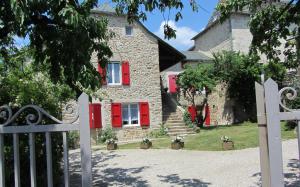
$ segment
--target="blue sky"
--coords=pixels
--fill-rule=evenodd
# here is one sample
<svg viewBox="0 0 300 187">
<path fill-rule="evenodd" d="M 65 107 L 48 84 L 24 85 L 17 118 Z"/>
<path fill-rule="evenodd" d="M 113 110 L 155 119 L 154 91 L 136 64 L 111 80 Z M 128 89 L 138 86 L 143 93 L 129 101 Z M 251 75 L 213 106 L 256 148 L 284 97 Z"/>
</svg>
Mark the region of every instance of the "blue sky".
<svg viewBox="0 0 300 187">
<path fill-rule="evenodd" d="M 187 50 L 189 48 L 193 46 L 193 42 L 191 38 L 201 31 L 206 25 L 217 4 L 218 0 L 196 0 L 199 4 L 199 12 L 193 12 L 189 4 L 189 0 L 182 0 L 184 3 L 184 8 L 182 12 L 183 18 L 177 22 L 174 22 L 174 14 L 177 11 L 171 11 L 169 24 L 177 31 L 177 35 L 176 39 L 164 40 L 174 47 L 181 51 Z M 148 13 L 148 17 L 147 21 L 143 22 L 143 23 L 149 30 L 163 39 L 164 39 L 163 28 L 164 23 L 164 19 L 162 13 L 158 11 L 151 12 L 153 13 Z M 22 46 L 28 44 L 28 38 L 24 39 L 15 37 L 15 41 L 18 46 Z M 104 2 L 106 3 L 112 1 L 106 0 L 102 1 L 99 1 L 100 4 Z M 165 17 L 167 17 L 167 13 L 165 13 Z"/>
<path fill-rule="evenodd" d="M 201 7 L 198 12 L 193 12 L 189 4 L 189 0 L 181 0 L 184 2 L 183 17 L 180 21 L 175 23 L 171 18 L 174 19 L 174 11 L 171 12 L 170 20 L 169 24 L 174 27 L 177 31 L 177 35 L 176 39 L 168 40 L 164 40 L 166 41 L 179 50 L 186 50 L 191 47 L 192 47 L 193 43 L 190 39 L 203 29 L 206 25 L 217 4 L 218 0 L 198 0 L 198 2 Z M 164 39 L 163 30 L 162 26 L 164 22 L 163 15 L 158 11 L 148 14 L 148 20 L 144 24 L 148 29 L 163 39 Z"/>
</svg>

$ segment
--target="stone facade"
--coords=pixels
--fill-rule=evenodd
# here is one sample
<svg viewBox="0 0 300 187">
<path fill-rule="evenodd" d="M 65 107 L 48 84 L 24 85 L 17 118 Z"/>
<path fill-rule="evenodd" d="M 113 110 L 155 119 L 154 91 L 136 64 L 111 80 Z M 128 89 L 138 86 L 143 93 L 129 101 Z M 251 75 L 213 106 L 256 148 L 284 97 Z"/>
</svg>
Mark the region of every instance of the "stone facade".
<svg viewBox="0 0 300 187">
<path fill-rule="evenodd" d="M 162 121 L 162 107 L 160 81 L 159 56 L 158 41 L 139 23 L 135 22 L 130 25 L 133 29 L 133 33 L 130 37 L 125 34 L 125 27 L 129 25 L 125 16 L 117 16 L 113 14 L 96 14 L 93 16 L 105 16 L 108 20 L 109 30 L 115 33 L 115 37 L 110 40 L 109 45 L 113 53 L 113 57 L 109 60 L 114 61 L 121 62 L 125 60 L 129 62 L 130 72 L 130 86 L 118 85 L 103 85 L 101 89 L 97 93 L 103 96 L 100 98 L 93 98 L 93 103 L 102 102 L 102 122 L 103 128 L 107 127 L 111 127 L 111 103 L 132 103 L 147 102 L 149 103 L 150 121 L 150 128 L 156 128 Z M 140 138 L 145 135 L 150 130 L 139 127 L 124 127 L 120 129 L 116 129 L 119 139 L 131 139 Z M 97 65 L 97 56 L 93 54 L 92 59 L 96 69 Z"/>
<path fill-rule="evenodd" d="M 207 56 L 212 57 L 212 54 L 223 50 L 232 50 L 232 36 L 231 21 L 227 19 L 224 23 L 220 24 L 215 24 L 203 31 L 202 35 L 194 39 L 195 45 L 195 49 L 194 47 L 193 51 L 200 51 L 207 55 Z"/>
</svg>

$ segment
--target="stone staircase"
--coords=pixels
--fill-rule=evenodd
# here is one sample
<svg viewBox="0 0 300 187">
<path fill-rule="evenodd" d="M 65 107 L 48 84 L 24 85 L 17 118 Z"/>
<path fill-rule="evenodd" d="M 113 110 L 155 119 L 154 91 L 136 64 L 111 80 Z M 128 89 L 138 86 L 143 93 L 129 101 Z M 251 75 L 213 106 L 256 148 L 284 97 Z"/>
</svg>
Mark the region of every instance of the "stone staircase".
<svg viewBox="0 0 300 187">
<path fill-rule="evenodd" d="M 180 136 L 184 136 L 190 134 L 195 134 L 193 129 L 186 126 L 183 120 L 183 116 L 182 112 L 178 109 L 171 109 L 173 108 L 166 104 L 163 104 L 163 122 L 168 129 L 168 135 L 173 136 L 175 136 L 179 135 Z"/>
</svg>

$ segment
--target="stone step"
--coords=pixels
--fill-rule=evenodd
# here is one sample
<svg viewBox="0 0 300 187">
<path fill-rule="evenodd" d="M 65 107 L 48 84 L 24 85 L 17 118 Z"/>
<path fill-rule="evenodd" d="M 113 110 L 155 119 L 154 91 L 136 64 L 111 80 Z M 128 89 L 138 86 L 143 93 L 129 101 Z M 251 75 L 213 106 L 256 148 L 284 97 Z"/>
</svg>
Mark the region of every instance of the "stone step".
<svg viewBox="0 0 300 187">
<path fill-rule="evenodd" d="M 169 123 L 164 123 L 168 126 L 174 126 L 181 125 L 185 126 L 185 123 L 183 122 L 171 122 L 173 123 L 167 122 Z"/>
<path fill-rule="evenodd" d="M 183 126 L 165 126 L 169 129 L 184 129 L 189 127 L 185 126 L 181 125 Z"/>
<path fill-rule="evenodd" d="M 164 119 L 177 120 L 183 120 L 183 119 L 177 116 L 166 116 L 162 118 Z"/>
<path fill-rule="evenodd" d="M 188 132 L 180 133 L 182 132 L 178 133 L 174 132 L 176 133 L 171 132 L 173 133 L 168 133 L 169 136 L 182 136 L 191 134 L 195 134 L 195 132 Z"/>
<path fill-rule="evenodd" d="M 194 130 L 191 128 L 175 128 L 177 129 L 172 128 L 168 128 L 168 132 L 189 132 Z"/>
<path fill-rule="evenodd" d="M 178 126 L 172 127 L 174 126 L 171 127 L 169 126 L 165 126 L 169 129 L 191 129 L 193 128 L 189 128 L 186 126 Z"/>
<path fill-rule="evenodd" d="M 167 120 L 162 122 L 167 125 L 170 124 L 176 124 L 181 123 L 179 124 L 184 124 L 186 123 L 181 120 Z"/>
</svg>

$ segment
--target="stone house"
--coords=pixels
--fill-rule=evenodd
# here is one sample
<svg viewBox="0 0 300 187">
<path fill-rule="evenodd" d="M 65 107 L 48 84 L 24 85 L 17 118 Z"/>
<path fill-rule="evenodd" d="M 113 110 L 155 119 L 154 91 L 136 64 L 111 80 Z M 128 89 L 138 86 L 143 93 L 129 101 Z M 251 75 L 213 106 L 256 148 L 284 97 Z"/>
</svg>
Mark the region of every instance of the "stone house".
<svg viewBox="0 0 300 187">
<path fill-rule="evenodd" d="M 161 81 L 160 74 L 161 72 L 185 58 L 183 54 L 149 31 L 143 24 L 138 21 L 129 24 L 125 16 L 117 16 L 112 8 L 106 7 L 92 10 L 92 15 L 96 17 L 106 17 L 108 20 L 108 29 L 115 33 L 115 37 L 109 40 L 109 45 L 113 53 L 109 63 L 106 68 L 101 68 L 98 64 L 96 55 L 93 55 L 91 59 L 95 67 L 103 78 L 103 87 L 97 92 L 101 97 L 93 99 L 90 109 L 91 126 L 102 127 L 112 127 L 117 133 L 119 140 L 139 139 L 146 136 L 149 131 L 159 127 L 163 120 L 162 105 Z"/>
<path fill-rule="evenodd" d="M 212 63 L 213 54 L 222 51 L 237 51 L 247 54 L 249 50 L 252 40 L 252 36 L 248 24 L 250 20 L 250 13 L 246 10 L 238 12 L 233 12 L 231 16 L 222 23 L 219 22 L 220 14 L 218 11 L 214 11 L 206 26 L 202 31 L 192 38 L 194 41 L 194 46 L 187 51 L 181 52 L 186 55 L 186 59 L 179 63 L 169 68 L 162 73 L 164 78 L 164 87 L 169 90 L 169 93 L 176 93 L 174 84 L 171 80 L 173 77 L 183 71 L 183 64 L 189 64 L 191 65 Z M 244 121 L 248 115 L 241 110 L 239 104 L 233 99 L 228 99 L 226 92 L 227 89 L 225 84 L 220 84 L 208 98 L 208 102 L 210 106 L 210 121 L 211 125 L 219 125 L 230 124 Z M 177 99 L 180 104 L 185 107 L 189 104 L 181 101 L 183 99 Z M 285 3 L 288 1 L 280 1 L 276 0 L 277 3 Z M 264 63 L 266 59 L 262 55 L 262 63 Z M 220 0 L 219 3 L 220 3 L 224 0 Z M 178 98 L 178 93 L 176 97 Z"/>
</svg>

